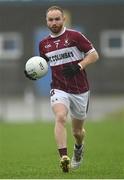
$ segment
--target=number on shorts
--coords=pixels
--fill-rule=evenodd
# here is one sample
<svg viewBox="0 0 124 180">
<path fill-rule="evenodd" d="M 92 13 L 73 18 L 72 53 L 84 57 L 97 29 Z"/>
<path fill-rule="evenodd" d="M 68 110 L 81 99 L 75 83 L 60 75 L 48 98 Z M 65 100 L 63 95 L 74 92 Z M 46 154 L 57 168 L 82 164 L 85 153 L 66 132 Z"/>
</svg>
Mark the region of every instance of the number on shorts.
<svg viewBox="0 0 124 180">
<path fill-rule="evenodd" d="M 53 88 L 50 93 L 50 96 L 53 96 L 55 93 Z"/>
</svg>

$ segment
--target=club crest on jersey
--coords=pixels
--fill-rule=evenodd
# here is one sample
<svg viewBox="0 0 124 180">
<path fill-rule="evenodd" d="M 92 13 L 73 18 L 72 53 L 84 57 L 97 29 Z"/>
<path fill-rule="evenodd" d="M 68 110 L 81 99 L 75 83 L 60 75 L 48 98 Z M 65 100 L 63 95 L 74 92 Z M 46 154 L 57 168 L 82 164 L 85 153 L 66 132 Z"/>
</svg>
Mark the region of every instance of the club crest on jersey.
<svg viewBox="0 0 124 180">
<path fill-rule="evenodd" d="M 66 47 L 70 45 L 68 44 L 70 44 L 68 39 L 65 39 L 64 47 L 65 46 Z"/>
</svg>

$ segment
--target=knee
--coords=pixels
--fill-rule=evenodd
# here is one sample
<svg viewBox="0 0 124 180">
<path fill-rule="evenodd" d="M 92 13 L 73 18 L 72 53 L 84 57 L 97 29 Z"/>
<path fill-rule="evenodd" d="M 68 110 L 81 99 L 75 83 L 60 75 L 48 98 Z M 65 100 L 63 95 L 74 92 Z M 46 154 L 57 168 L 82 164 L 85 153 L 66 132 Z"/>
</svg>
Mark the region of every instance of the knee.
<svg viewBox="0 0 124 180">
<path fill-rule="evenodd" d="M 67 117 L 66 117 L 65 113 L 60 112 L 56 114 L 56 122 L 58 123 L 65 124 L 66 120 Z"/>
</svg>

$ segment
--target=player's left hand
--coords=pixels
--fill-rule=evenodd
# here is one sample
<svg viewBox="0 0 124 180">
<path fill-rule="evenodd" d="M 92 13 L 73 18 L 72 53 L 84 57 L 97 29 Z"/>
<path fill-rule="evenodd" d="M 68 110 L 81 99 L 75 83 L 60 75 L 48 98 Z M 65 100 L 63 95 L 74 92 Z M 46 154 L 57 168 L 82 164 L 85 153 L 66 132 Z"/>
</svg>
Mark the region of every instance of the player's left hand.
<svg viewBox="0 0 124 180">
<path fill-rule="evenodd" d="M 72 77 L 78 73 L 79 73 L 81 69 L 80 65 L 76 64 L 67 64 L 69 65 L 65 65 L 62 71 L 63 75 L 67 78 L 71 78 Z"/>
</svg>

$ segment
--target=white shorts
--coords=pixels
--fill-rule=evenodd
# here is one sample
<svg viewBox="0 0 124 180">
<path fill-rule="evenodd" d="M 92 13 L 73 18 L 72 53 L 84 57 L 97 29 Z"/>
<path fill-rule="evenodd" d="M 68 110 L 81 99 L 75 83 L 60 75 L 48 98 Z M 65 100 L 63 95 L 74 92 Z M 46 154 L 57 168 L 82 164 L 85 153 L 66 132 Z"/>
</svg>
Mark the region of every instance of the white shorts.
<svg viewBox="0 0 124 180">
<path fill-rule="evenodd" d="M 89 101 L 89 91 L 86 92 L 81 94 L 73 94 L 67 93 L 61 90 L 55 89 L 53 89 L 50 91 L 51 95 L 51 106 L 56 105 L 54 104 L 60 103 L 64 104 L 68 109 L 70 112 L 71 117 L 74 118 L 81 120 L 85 119 L 87 117 L 87 113 Z"/>
</svg>

